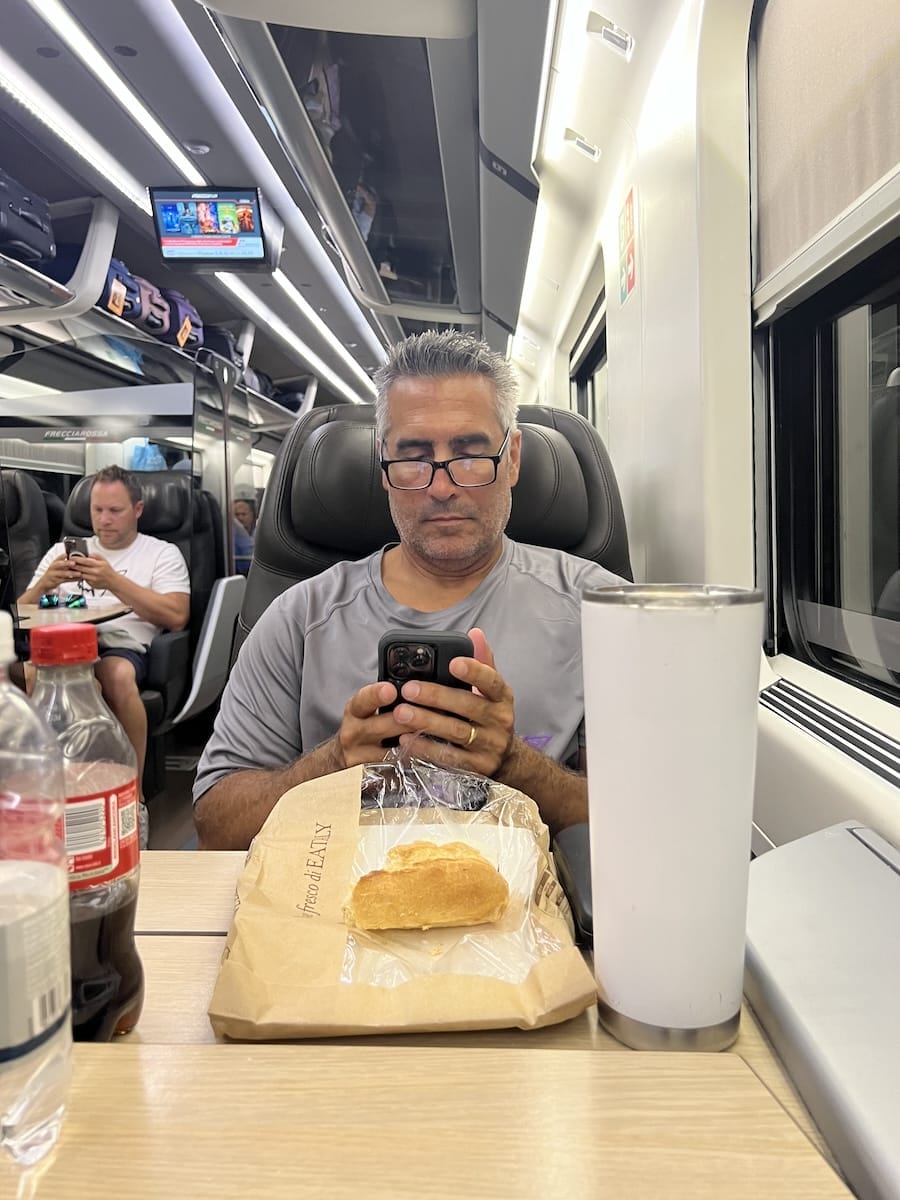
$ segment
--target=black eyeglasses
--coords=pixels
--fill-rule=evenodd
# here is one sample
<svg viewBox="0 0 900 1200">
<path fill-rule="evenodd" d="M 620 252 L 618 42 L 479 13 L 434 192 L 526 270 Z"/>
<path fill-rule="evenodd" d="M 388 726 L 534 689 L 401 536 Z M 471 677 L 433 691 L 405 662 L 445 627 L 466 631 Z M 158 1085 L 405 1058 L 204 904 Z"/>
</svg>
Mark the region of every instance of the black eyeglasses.
<svg viewBox="0 0 900 1200">
<path fill-rule="evenodd" d="M 460 456 L 441 461 L 411 459 L 389 460 L 381 459 L 381 466 L 391 487 L 398 490 L 424 490 L 431 486 L 437 469 L 445 469 L 453 483 L 460 487 L 482 487 L 492 484 L 496 479 L 499 464 L 507 448 L 510 432 L 508 427 L 498 453 L 491 455 L 474 455 Z"/>
</svg>

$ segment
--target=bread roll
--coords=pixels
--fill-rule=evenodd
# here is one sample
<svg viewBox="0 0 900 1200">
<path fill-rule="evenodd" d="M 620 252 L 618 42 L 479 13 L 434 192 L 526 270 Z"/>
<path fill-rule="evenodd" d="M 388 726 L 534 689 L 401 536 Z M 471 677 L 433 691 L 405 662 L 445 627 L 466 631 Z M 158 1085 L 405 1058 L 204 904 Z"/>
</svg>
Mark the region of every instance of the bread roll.
<svg viewBox="0 0 900 1200">
<path fill-rule="evenodd" d="M 440 845 L 425 840 L 393 847 L 388 854 L 385 869 L 371 872 L 357 880 L 345 913 L 347 923 L 361 929 L 373 930 L 447 927 L 481 924 L 498 920 L 508 906 L 509 890 L 507 882 L 482 854 L 467 844 L 456 842 Z"/>
</svg>

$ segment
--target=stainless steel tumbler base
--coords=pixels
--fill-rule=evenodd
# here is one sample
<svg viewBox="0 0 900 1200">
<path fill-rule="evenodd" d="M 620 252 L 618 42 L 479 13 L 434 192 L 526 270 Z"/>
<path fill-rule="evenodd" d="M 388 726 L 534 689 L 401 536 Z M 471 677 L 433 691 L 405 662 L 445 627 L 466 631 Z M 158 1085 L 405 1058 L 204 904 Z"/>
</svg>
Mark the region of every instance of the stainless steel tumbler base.
<svg viewBox="0 0 900 1200">
<path fill-rule="evenodd" d="M 637 1050 L 714 1052 L 726 1049 L 734 1042 L 738 1035 L 740 1022 L 740 1009 L 731 1017 L 716 1025 L 693 1029 L 671 1028 L 652 1025 L 623 1015 L 599 998 L 598 1011 L 600 1022 L 607 1031 L 623 1044 Z"/>
</svg>

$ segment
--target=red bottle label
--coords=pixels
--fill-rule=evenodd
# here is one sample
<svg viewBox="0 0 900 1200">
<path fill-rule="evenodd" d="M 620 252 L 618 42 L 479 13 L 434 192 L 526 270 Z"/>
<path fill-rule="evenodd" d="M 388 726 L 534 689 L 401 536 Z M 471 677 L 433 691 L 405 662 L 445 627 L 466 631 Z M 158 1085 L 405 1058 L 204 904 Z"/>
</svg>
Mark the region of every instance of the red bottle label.
<svg viewBox="0 0 900 1200">
<path fill-rule="evenodd" d="M 84 795 L 67 797 L 65 811 L 65 836 L 70 890 L 74 891 L 112 881 L 129 873 L 139 864 L 138 801 L 137 781 L 135 777 L 120 787 Z"/>
</svg>

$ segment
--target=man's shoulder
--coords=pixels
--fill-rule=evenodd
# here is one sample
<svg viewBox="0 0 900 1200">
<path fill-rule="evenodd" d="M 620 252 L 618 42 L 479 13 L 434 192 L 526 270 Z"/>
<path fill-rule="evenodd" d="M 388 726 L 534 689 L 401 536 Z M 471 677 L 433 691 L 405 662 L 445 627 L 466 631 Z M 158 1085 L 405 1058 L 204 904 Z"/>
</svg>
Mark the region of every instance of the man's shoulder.
<svg viewBox="0 0 900 1200">
<path fill-rule="evenodd" d="M 139 532 L 133 544 L 139 553 L 151 554 L 157 557 L 176 557 L 183 560 L 184 556 L 178 546 L 174 543 L 156 536 Z"/>
<path fill-rule="evenodd" d="M 359 560 L 342 560 L 325 569 L 290 586 L 277 599 L 278 606 L 289 609 L 315 607 L 331 602 L 344 603 L 372 581 L 372 564 L 382 555 L 380 550 Z"/>
<path fill-rule="evenodd" d="M 568 591 L 582 589 L 588 586 L 614 585 L 622 582 L 621 578 L 594 561 L 585 559 L 556 548 L 513 542 L 509 568 L 546 586 Z"/>
</svg>

